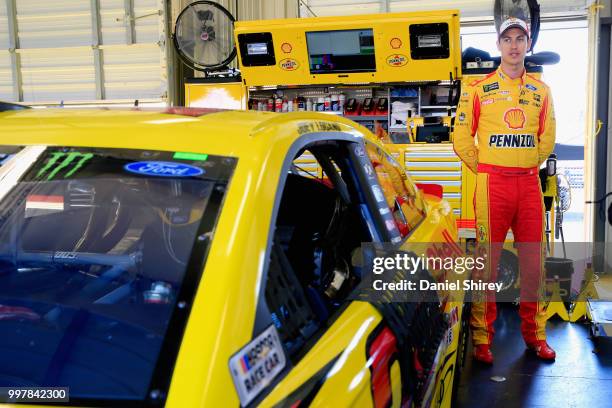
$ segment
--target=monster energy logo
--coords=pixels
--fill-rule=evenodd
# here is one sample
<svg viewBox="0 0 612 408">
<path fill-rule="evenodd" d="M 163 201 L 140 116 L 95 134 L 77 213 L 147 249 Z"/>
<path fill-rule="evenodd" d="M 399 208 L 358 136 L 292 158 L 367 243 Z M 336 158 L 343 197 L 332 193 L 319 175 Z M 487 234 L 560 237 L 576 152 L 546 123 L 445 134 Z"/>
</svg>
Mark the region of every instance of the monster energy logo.
<svg viewBox="0 0 612 408">
<path fill-rule="evenodd" d="M 37 173 L 36 178 L 44 177 L 47 172 L 54 168 L 46 177 L 47 181 L 51 180 L 64 169 L 70 169 L 64 176 L 65 179 L 71 176 L 83 166 L 88 161 L 94 156 L 92 153 L 85 153 L 73 152 L 67 153 L 59 152 L 51 153 L 51 157 L 43 168 Z"/>
</svg>

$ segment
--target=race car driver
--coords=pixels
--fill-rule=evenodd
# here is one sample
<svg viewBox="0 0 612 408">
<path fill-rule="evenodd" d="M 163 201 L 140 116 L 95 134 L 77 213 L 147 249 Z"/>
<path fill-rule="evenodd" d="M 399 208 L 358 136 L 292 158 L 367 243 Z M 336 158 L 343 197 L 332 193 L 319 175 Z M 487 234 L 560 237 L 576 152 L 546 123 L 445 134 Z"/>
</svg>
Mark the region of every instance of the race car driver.
<svg viewBox="0 0 612 408">
<path fill-rule="evenodd" d="M 524 58 L 531 45 L 529 28 L 523 20 L 511 18 L 504 21 L 499 27 L 497 45 L 501 55 L 501 66 L 483 79 L 473 81 L 463 89 L 455 120 L 454 141 L 455 152 L 470 169 L 477 174 L 477 185 L 474 200 L 476 219 L 476 233 L 479 244 L 485 242 L 489 253 L 486 276 L 494 281 L 501 249 L 510 227 L 517 245 L 521 278 L 521 299 L 519 312 L 521 319 L 521 332 L 528 348 L 542 360 L 554 360 L 555 352 L 546 342 L 545 326 L 546 322 L 541 294 L 545 277 L 543 257 L 544 219 L 542 193 L 538 177 L 538 168 L 547 159 L 555 145 L 555 122 L 552 99 L 547 85 L 525 72 Z M 490 364 L 494 361 L 490 347 L 494 332 L 493 326 L 496 316 L 495 293 L 481 294 L 480 300 L 473 303 L 470 324 L 472 328 L 475 360 Z"/>
</svg>

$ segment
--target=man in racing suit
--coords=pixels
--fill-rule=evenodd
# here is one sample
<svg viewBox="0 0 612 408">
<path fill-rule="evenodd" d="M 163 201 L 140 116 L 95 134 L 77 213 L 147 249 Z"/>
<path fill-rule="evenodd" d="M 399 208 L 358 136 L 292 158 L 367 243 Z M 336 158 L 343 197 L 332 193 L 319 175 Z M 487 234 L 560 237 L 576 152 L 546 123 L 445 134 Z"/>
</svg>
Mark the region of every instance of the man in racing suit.
<svg viewBox="0 0 612 408">
<path fill-rule="evenodd" d="M 545 329 L 546 320 L 541 295 L 545 280 L 543 252 L 544 228 L 544 215 L 542 193 L 538 176 L 539 166 L 547 159 L 555 145 L 555 122 L 552 99 L 548 86 L 525 72 L 524 58 L 531 45 L 528 26 L 524 21 L 512 18 L 505 21 L 500 27 L 497 44 L 501 54 L 501 65 L 496 71 L 463 87 L 455 121 L 454 140 L 455 151 L 468 168 L 477 174 L 477 184 L 474 198 L 477 241 L 487 243 L 489 254 L 485 273 L 488 279 L 494 281 L 501 248 L 511 227 L 517 245 L 521 280 L 521 300 L 520 304 L 521 332 L 528 348 L 541 359 L 553 360 L 556 352 L 547 344 Z M 474 358 L 489 364 L 494 361 L 490 348 L 494 332 L 493 326 L 496 316 L 495 293 L 489 292 L 473 303 L 470 323 L 473 332 Z"/>
</svg>

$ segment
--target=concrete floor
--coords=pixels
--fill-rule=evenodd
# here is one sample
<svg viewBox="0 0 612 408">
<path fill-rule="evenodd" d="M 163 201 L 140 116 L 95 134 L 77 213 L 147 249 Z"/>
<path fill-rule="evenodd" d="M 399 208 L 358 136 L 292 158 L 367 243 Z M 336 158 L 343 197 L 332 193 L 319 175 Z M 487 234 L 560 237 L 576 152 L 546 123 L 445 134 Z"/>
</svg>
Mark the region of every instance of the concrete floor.
<svg viewBox="0 0 612 408">
<path fill-rule="evenodd" d="M 520 332 L 520 321 L 516 306 L 499 304 L 494 347 L 495 363 L 491 366 L 486 366 L 472 360 L 470 347 L 459 387 L 455 406 L 459 408 L 478 408 L 482 407 L 513 408 L 612 408 L 612 339 L 599 339 L 597 346 L 589 337 L 588 326 L 582 323 L 569 323 L 553 319 L 547 323 L 548 343 L 557 351 L 557 360 L 553 363 L 540 362 L 535 356 L 525 352 L 525 347 Z M 504 382 L 496 382 L 490 379 L 494 376 L 506 377 Z"/>
</svg>

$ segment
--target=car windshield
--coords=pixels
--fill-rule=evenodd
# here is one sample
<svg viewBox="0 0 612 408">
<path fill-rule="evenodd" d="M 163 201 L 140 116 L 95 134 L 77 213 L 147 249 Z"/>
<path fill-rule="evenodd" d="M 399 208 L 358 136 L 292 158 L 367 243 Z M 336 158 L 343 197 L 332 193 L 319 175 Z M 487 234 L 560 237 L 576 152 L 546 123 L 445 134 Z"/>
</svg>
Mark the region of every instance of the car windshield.
<svg viewBox="0 0 612 408">
<path fill-rule="evenodd" d="M 0 387 L 51 386 L 69 387 L 70 403 L 94 403 L 98 401 L 139 401 L 164 398 L 191 303 L 200 278 L 227 186 L 236 164 L 233 158 L 181 152 L 32 146 L 18 152 L 0 168 Z"/>
</svg>

